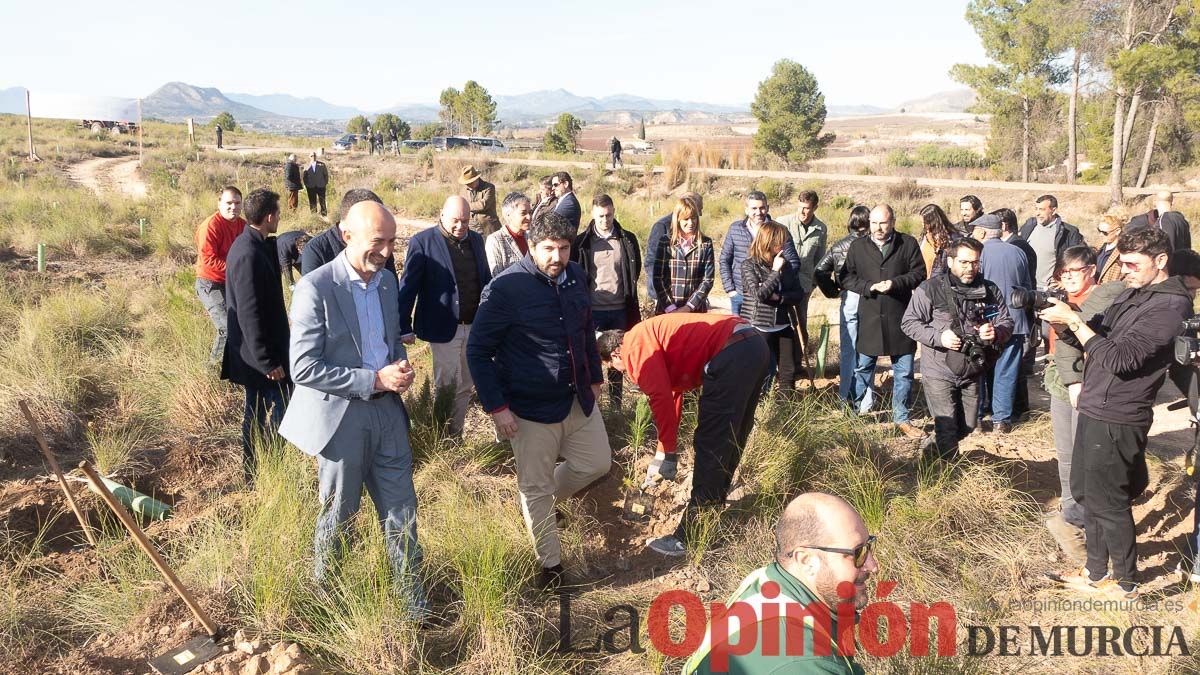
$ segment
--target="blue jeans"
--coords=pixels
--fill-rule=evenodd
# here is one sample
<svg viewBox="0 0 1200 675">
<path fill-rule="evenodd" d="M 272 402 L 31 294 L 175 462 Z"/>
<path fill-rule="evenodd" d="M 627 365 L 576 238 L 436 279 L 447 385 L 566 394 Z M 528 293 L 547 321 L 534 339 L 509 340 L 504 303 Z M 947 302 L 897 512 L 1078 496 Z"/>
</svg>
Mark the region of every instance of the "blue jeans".
<svg viewBox="0 0 1200 675">
<path fill-rule="evenodd" d="M 263 439 L 276 432 L 282 419 L 292 388 L 291 382 L 285 383 L 271 383 L 262 387 L 255 385 L 244 385 L 245 393 L 244 415 L 241 429 L 243 453 L 243 467 L 248 480 L 254 476 L 256 464 L 256 455 L 254 447 L 255 438 Z"/>
<path fill-rule="evenodd" d="M 734 316 L 740 316 L 740 308 L 742 304 L 742 296 L 739 292 L 738 294 L 729 296 L 731 305 L 731 314 Z"/>
<path fill-rule="evenodd" d="M 1017 334 L 1002 348 L 992 371 L 981 376 L 984 386 L 980 398 L 980 412 L 982 417 L 986 399 L 991 401 L 992 423 L 1005 423 L 1011 421 L 1019 373 L 1021 365 L 1025 335 Z"/>
<path fill-rule="evenodd" d="M 893 381 L 893 397 L 892 401 L 893 421 L 896 425 L 909 422 L 909 417 L 913 379 L 913 370 L 914 354 L 891 354 Z M 864 414 L 870 411 L 873 398 L 871 393 L 877 357 L 858 354 L 855 372 L 856 387 L 862 397 L 857 402 L 859 414 Z"/>
<path fill-rule="evenodd" d="M 210 351 L 209 365 L 218 365 L 222 362 L 227 333 L 227 324 L 228 320 L 225 293 L 225 284 L 200 277 L 196 279 L 194 287 L 200 300 L 216 330 L 213 345 Z"/>
<path fill-rule="evenodd" d="M 858 332 L 858 317 L 857 313 L 860 296 L 856 292 L 842 291 L 841 298 L 839 337 L 839 364 L 840 368 L 839 391 L 840 398 L 849 403 L 857 401 L 859 397 L 854 373 L 857 361 L 857 354 L 855 346 Z M 872 404 L 868 399 L 868 407 Z"/>
</svg>

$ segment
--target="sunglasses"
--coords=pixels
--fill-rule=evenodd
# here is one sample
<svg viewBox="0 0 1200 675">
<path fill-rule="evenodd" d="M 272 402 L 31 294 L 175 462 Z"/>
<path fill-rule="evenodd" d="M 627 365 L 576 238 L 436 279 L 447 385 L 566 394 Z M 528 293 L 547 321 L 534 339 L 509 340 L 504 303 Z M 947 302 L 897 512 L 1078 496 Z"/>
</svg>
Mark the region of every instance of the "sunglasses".
<svg viewBox="0 0 1200 675">
<path fill-rule="evenodd" d="M 803 545 L 796 548 L 818 550 L 825 552 L 841 554 L 852 557 L 855 567 L 860 568 L 864 566 L 868 556 L 871 552 L 873 545 L 876 540 L 876 535 L 869 535 L 867 541 L 851 549 L 838 548 L 808 545 Z M 788 557 L 794 557 L 796 551 L 792 551 Z"/>
</svg>

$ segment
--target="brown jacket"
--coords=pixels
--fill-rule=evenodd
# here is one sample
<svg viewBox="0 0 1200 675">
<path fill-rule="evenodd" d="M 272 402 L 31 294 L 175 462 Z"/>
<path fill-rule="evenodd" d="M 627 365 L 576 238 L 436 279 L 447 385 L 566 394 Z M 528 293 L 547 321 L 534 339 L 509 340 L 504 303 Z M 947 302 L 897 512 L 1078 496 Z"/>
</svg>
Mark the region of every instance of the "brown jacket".
<svg viewBox="0 0 1200 675">
<path fill-rule="evenodd" d="M 1097 284 L 1104 284 L 1113 281 L 1119 281 L 1122 277 L 1122 271 L 1119 262 L 1119 256 L 1118 251 L 1114 249 L 1105 261 L 1103 267 L 1100 268 L 1097 280 Z M 1102 244 L 1097 250 L 1097 254 L 1101 251 L 1104 245 Z"/>
<path fill-rule="evenodd" d="M 479 232 L 481 236 L 486 237 L 500 228 L 500 221 L 498 217 L 495 190 L 495 185 L 480 179 L 477 188 L 473 189 L 469 186 L 464 186 L 462 195 L 469 203 L 471 214 L 471 229 Z"/>
</svg>

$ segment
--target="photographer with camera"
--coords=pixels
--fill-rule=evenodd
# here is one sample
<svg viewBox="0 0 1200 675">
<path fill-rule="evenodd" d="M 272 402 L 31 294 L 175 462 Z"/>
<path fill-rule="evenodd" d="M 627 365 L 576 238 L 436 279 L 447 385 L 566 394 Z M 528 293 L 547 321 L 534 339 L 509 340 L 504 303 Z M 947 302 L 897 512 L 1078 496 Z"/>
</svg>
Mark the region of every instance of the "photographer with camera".
<svg viewBox="0 0 1200 675">
<path fill-rule="evenodd" d="M 1082 348 L 1086 356 L 1081 390 L 1077 401 L 1078 419 L 1071 475 L 1071 494 L 1084 505 L 1087 563 L 1079 573 L 1066 578 L 1067 583 L 1081 589 L 1102 590 L 1124 600 L 1137 599 L 1136 537 L 1131 504 L 1149 485 L 1145 451 L 1155 397 L 1173 358 L 1174 338 L 1181 333 L 1183 320 L 1192 314 L 1192 295 L 1180 277 L 1168 277 L 1169 238 L 1160 230 L 1139 229 L 1123 233 L 1118 241 L 1119 257 L 1127 287 L 1098 321 L 1087 322 L 1067 304 L 1054 297 L 1037 315 L 1052 325 L 1060 341 Z"/>
<path fill-rule="evenodd" d="M 1050 397 L 1050 414 L 1060 482 L 1060 510 L 1047 519 L 1046 525 L 1067 558 L 1082 566 L 1086 560 L 1084 528 L 1084 511 L 1071 492 L 1070 479 L 1078 414 L 1075 407 L 1081 390 L 1084 361 L 1082 351 L 1058 339 L 1052 330 L 1049 335 L 1048 350 L 1052 357 L 1045 368 L 1043 384 Z M 1049 297 L 1057 297 L 1078 310 L 1082 321 L 1086 324 L 1102 315 L 1126 286 L 1121 280 L 1100 285 L 1095 279 L 1096 254 L 1089 246 L 1082 245 L 1065 249 L 1056 265 L 1055 278 L 1062 291 L 1062 295 L 1052 296 L 1042 292 L 1019 290 L 1013 296 L 1013 304 L 1029 310 L 1038 310 L 1052 306 Z"/>
<path fill-rule="evenodd" d="M 992 428 L 997 433 L 1010 433 L 1014 419 L 1014 403 L 1018 397 L 1018 389 L 1023 380 L 1020 375 L 1023 346 L 1030 331 L 1029 313 L 1008 308 L 1013 324 L 1010 338 L 998 343 L 994 367 L 982 374 L 980 390 L 981 396 L 978 417 L 982 418 L 985 409 L 991 409 Z M 1001 240 L 1004 213 L 994 212 L 973 221 L 974 238 L 983 243 L 979 274 L 999 287 L 1003 305 L 1014 289 L 1025 285 L 1032 278 L 1027 257 L 1019 247 Z M 1008 210 L 1008 216 L 1015 222 L 1015 214 Z"/>
<path fill-rule="evenodd" d="M 930 414 L 934 417 L 935 431 L 932 447 L 926 446 L 924 459 L 954 460 L 959 441 L 971 433 L 977 422 L 979 377 L 997 357 L 997 345 L 1007 344 L 1012 334 L 1013 322 L 1000 289 L 980 274 L 980 260 L 985 246 L 973 238 L 963 238 L 946 245 L 947 272 L 922 282 L 914 292 L 901 321 L 901 328 L 905 334 L 923 345 L 921 362 L 923 391 Z"/>
<path fill-rule="evenodd" d="M 1175 362 L 1170 372 L 1172 380 L 1187 397 L 1187 402 L 1194 421 L 1200 412 L 1200 356 L 1200 317 L 1194 316 L 1185 322 L 1183 336 L 1176 338 L 1175 353 Z M 1200 254 L 1191 249 L 1177 249 L 1170 254 L 1168 274 L 1180 277 L 1193 299 L 1200 290 Z M 1179 569 L 1192 584 L 1200 584 L 1200 485 L 1193 490 L 1196 499 L 1193 516 L 1193 533 L 1187 537 L 1187 550 Z M 1198 475 L 1195 467 L 1197 447 L 1200 443 L 1200 428 L 1197 428 L 1193 447 L 1185 456 L 1185 475 L 1195 479 Z"/>
</svg>

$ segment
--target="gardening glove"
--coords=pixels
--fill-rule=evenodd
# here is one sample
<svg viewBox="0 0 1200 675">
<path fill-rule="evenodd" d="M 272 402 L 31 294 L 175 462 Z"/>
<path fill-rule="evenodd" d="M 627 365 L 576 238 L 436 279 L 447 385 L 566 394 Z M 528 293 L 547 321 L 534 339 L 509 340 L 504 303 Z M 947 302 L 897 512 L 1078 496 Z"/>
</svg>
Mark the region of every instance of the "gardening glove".
<svg viewBox="0 0 1200 675">
<path fill-rule="evenodd" d="M 677 455 L 673 453 L 668 455 L 660 451 L 656 453 L 654 457 L 648 466 L 646 478 L 642 486 L 644 488 L 652 485 L 659 480 L 675 480 L 677 473 Z"/>
</svg>

